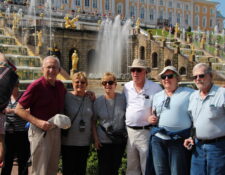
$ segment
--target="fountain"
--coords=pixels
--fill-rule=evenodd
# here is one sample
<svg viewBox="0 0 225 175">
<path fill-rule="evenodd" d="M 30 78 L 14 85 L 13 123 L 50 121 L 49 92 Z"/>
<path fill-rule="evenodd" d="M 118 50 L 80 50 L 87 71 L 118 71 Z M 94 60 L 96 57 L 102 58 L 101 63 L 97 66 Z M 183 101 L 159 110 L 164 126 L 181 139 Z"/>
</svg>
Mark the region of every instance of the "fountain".
<svg viewBox="0 0 225 175">
<path fill-rule="evenodd" d="M 98 39 L 96 45 L 96 56 L 91 64 L 89 77 L 94 78 L 101 77 L 101 75 L 105 72 L 106 72 L 110 71 L 115 73 L 117 77 L 121 76 L 123 62 L 122 62 L 124 55 L 124 53 L 128 53 L 126 51 L 128 44 L 129 30 L 131 25 L 131 21 L 130 20 L 126 21 L 124 25 L 122 27 L 121 24 L 120 16 L 118 16 L 112 21 L 109 19 L 104 20 L 101 24 L 101 27 L 99 32 Z"/>
</svg>

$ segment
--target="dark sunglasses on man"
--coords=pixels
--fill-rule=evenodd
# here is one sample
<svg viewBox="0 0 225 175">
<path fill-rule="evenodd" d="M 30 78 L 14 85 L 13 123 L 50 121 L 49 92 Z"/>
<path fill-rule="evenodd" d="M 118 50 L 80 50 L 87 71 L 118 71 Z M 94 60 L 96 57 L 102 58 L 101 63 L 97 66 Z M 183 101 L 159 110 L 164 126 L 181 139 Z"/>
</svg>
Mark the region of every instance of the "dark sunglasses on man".
<svg viewBox="0 0 225 175">
<path fill-rule="evenodd" d="M 138 73 L 142 72 L 143 69 L 139 68 L 133 68 L 129 71 L 133 72 L 137 72 Z"/>
<path fill-rule="evenodd" d="M 198 74 L 200 75 L 196 75 L 192 77 L 194 81 L 195 80 L 198 78 L 204 78 L 206 74 Z"/>
</svg>

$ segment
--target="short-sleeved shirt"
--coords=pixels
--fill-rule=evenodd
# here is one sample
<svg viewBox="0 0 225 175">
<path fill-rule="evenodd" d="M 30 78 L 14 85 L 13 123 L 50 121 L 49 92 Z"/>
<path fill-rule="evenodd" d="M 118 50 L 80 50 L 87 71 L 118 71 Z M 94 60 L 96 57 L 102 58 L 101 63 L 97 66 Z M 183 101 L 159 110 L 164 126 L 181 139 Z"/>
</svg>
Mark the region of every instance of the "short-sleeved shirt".
<svg viewBox="0 0 225 175">
<path fill-rule="evenodd" d="M 168 97 L 164 90 L 163 90 L 153 96 L 153 105 L 152 109 L 156 111 L 156 114 L 159 118 L 158 126 L 164 128 L 168 131 L 173 131 L 171 132 L 180 131 L 191 127 L 191 119 L 189 115 L 188 110 L 189 98 L 194 89 L 189 88 L 185 87 L 178 87 L 172 96 Z M 155 135 L 163 139 L 170 139 L 170 137 L 160 133 L 158 133 Z M 168 98 L 170 98 L 169 105 L 166 107 L 165 105 L 167 97 Z"/>
<path fill-rule="evenodd" d="M 19 103 L 26 109 L 30 108 L 30 113 L 34 116 L 38 118 L 46 121 L 52 117 L 56 114 L 61 113 L 63 112 L 64 104 L 64 100 L 66 92 L 66 90 L 62 82 L 56 79 L 55 86 L 53 86 L 47 82 L 45 78 L 41 77 L 29 85 L 27 89 L 24 93 L 22 97 L 20 98 Z"/>
<path fill-rule="evenodd" d="M 93 103 L 89 97 L 85 96 L 86 97 L 76 96 L 72 94 L 73 93 L 68 92 L 65 97 L 65 101 L 64 114 L 70 117 L 71 121 L 73 120 L 71 128 L 70 128 L 67 136 L 62 136 L 62 145 L 77 146 L 86 146 L 90 145 L 91 141 L 91 121 L 93 114 Z M 79 124 L 81 120 L 83 120 L 85 124 L 85 129 L 81 132 L 79 128 Z M 75 120 L 72 119 L 76 116 Z"/>
<path fill-rule="evenodd" d="M 150 115 L 151 108 L 153 95 L 162 90 L 162 89 L 159 84 L 158 84 L 146 79 L 145 82 L 143 89 L 138 93 L 135 88 L 134 86 L 134 82 L 132 81 L 129 82 L 125 84 L 124 89 L 124 93 L 126 97 L 127 106 L 126 109 L 126 125 L 131 126 L 144 126 L 149 125 L 149 121 L 148 123 L 147 119 Z"/>
<path fill-rule="evenodd" d="M 196 128 L 196 137 L 199 139 L 212 139 L 220 137 L 225 136 L 225 89 L 221 87 L 214 85 L 213 85 L 209 92 L 207 96 L 203 99 L 200 96 L 200 92 L 199 90 L 193 93 L 190 97 L 190 101 L 188 109 L 191 116 L 192 116 L 193 120 L 194 127 Z"/>
<path fill-rule="evenodd" d="M 112 129 L 116 130 L 121 129 L 125 127 L 125 118 L 126 102 L 124 94 L 116 93 L 116 95 L 114 99 L 107 99 L 103 96 L 98 97 L 94 103 L 94 119 L 98 121 L 100 125 L 101 125 L 105 128 L 110 127 L 110 125 L 115 127 Z M 97 131 L 98 135 L 101 143 L 112 143 L 112 141 L 108 137 L 106 134 L 98 124 Z"/>
</svg>

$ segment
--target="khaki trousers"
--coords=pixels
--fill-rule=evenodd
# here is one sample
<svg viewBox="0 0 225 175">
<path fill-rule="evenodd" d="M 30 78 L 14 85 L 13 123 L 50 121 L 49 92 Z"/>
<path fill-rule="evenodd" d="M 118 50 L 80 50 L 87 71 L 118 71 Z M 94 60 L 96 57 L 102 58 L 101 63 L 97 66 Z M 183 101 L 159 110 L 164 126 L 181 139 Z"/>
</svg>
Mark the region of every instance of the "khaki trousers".
<svg viewBox="0 0 225 175">
<path fill-rule="evenodd" d="M 127 166 L 126 175 L 144 175 L 145 173 L 147 156 L 148 154 L 148 148 L 150 133 L 150 131 L 145 129 L 139 130 L 137 130 L 127 127 L 128 136 L 127 149 Z"/>
<path fill-rule="evenodd" d="M 61 140 L 60 129 L 58 128 L 54 128 L 46 132 L 45 136 L 42 130 L 32 125 L 31 126 L 29 130 L 29 137 L 31 153 L 31 159 L 32 163 L 31 174 L 34 175 L 56 175 L 58 170 L 58 165 L 60 153 Z"/>
</svg>

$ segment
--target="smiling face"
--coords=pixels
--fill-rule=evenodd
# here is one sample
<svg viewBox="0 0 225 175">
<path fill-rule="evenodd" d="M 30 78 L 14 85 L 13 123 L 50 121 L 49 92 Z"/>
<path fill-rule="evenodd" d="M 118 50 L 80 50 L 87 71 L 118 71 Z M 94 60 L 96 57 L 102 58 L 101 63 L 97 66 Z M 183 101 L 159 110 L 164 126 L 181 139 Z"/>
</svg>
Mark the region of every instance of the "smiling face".
<svg viewBox="0 0 225 175">
<path fill-rule="evenodd" d="M 57 74 L 60 72 L 60 67 L 58 61 L 54 58 L 50 56 L 44 59 L 42 69 L 43 75 L 47 82 L 48 82 L 53 85 L 54 85 L 54 82 L 55 84 Z"/>
<path fill-rule="evenodd" d="M 171 91 L 173 91 L 177 88 L 178 84 L 178 77 L 176 73 L 175 74 L 172 70 L 168 70 L 163 74 L 161 76 L 161 82 L 165 89 Z"/>
<path fill-rule="evenodd" d="M 74 74 L 72 80 L 73 87 L 75 94 L 80 95 L 84 95 L 87 88 L 88 83 L 87 80 L 86 74 L 83 72 L 78 72 Z"/>
<path fill-rule="evenodd" d="M 133 80 L 135 84 L 141 84 L 145 82 L 146 74 L 146 69 L 140 68 L 131 68 L 131 72 L 132 80 Z"/>
<path fill-rule="evenodd" d="M 114 75 L 110 73 L 107 73 L 103 76 L 102 81 L 102 85 L 106 94 L 113 94 L 115 93 L 116 85 L 117 87 L 116 79 Z"/>
<path fill-rule="evenodd" d="M 200 91 L 207 91 L 211 88 L 212 82 L 212 74 L 206 71 L 206 68 L 202 66 L 203 67 L 200 67 L 196 69 L 193 70 L 193 78 L 195 83 L 197 87 Z"/>
</svg>

